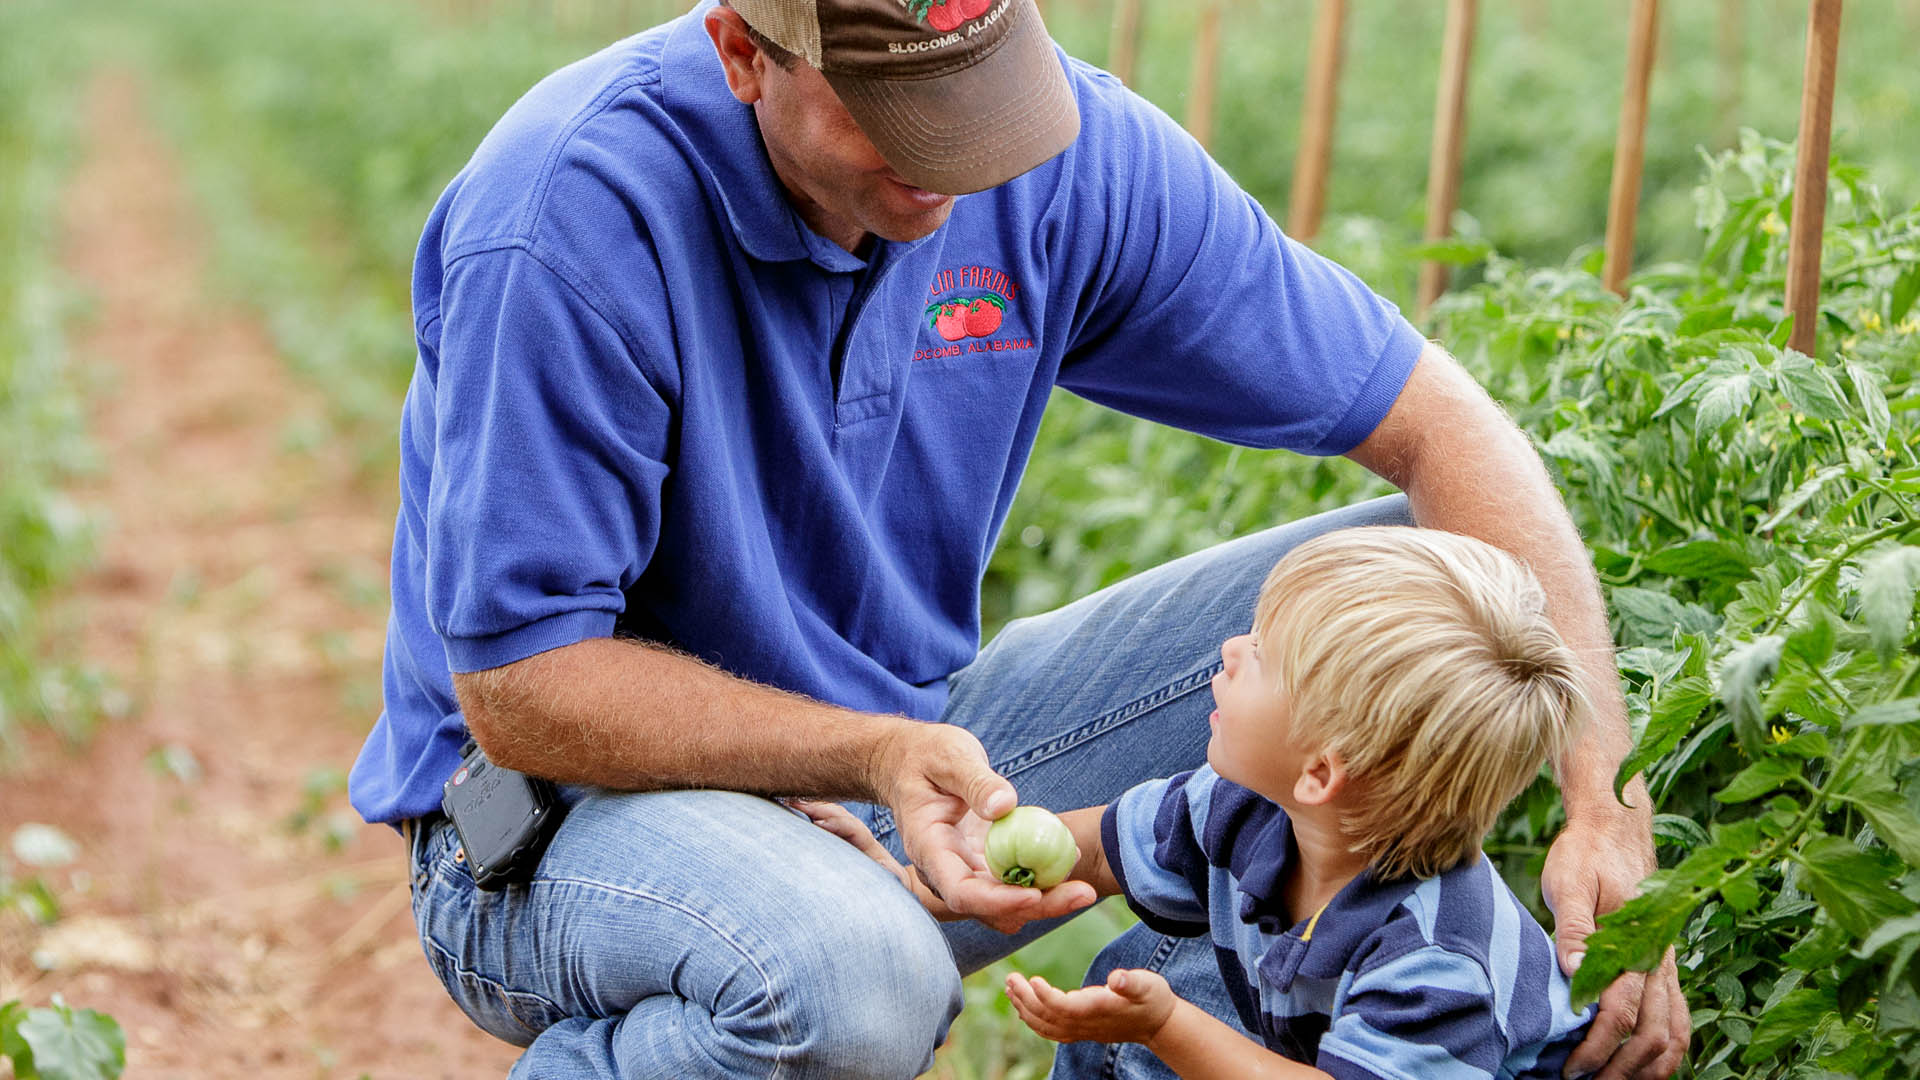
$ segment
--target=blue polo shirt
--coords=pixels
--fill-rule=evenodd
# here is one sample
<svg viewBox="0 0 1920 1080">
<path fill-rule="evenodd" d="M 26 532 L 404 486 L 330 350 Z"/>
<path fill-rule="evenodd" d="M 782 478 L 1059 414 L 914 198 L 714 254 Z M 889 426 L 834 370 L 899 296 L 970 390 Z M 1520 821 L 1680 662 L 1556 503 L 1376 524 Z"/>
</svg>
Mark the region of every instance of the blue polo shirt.
<svg viewBox="0 0 1920 1080">
<path fill-rule="evenodd" d="M 449 673 L 488 669 L 591 637 L 625 633 L 669 644 L 744 677 L 857 709 L 939 719 L 949 676 L 978 651 L 978 588 L 1054 386 L 1119 409 L 1244 445 L 1339 455 L 1366 438 L 1398 395 L 1423 342 L 1396 310 L 1343 270 L 1289 241 L 1178 126 L 1107 75 L 1066 60 L 1083 121 L 1078 142 L 1053 160 L 1004 186 L 958 199 L 944 227 L 916 243 L 875 242 L 855 256 L 813 233 L 791 207 L 770 165 L 751 109 L 731 97 L 701 20 L 709 4 L 550 75 L 507 112 L 435 205 L 418 249 L 412 282 L 418 361 L 402 414 L 400 486 L 383 711 L 351 775 L 351 800 L 370 821 L 392 821 L 435 809 L 464 735 Z"/>
<path fill-rule="evenodd" d="M 1105 853 L 1131 907 L 1150 927 L 1173 936 L 1211 936 L 1224 980 L 1244 1024 L 1275 1051 L 1346 1080 L 1482 1080 L 1495 1077 L 1559 1080 L 1566 1057 L 1583 1037 L 1594 1010 L 1575 1011 L 1549 937 L 1484 857 L 1431 878 L 1382 881 L 1365 872 L 1341 890 L 1323 911 L 1296 923 L 1286 917 L 1282 889 L 1289 866 L 1298 856 L 1287 814 L 1273 802 L 1204 768 L 1131 788 L 1110 806 L 1101 823 Z"/>
</svg>

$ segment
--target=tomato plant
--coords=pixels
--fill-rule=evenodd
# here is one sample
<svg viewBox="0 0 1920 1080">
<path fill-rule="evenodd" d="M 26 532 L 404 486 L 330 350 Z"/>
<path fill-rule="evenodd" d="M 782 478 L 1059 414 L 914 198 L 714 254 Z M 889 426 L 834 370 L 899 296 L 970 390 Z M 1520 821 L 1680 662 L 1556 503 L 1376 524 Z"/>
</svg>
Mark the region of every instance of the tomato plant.
<svg viewBox="0 0 1920 1080">
<path fill-rule="evenodd" d="M 1560 476 L 1612 603 L 1622 679 L 1638 741 L 1618 780 L 1645 770 L 1666 867 L 1593 937 L 1574 990 L 1589 998 L 1622 969 L 1645 969 L 1676 945 L 1697 1030 L 1697 1077 L 1776 1076 L 1807 1069 L 1864 1077 L 1914 1075 L 1920 1052 L 1920 838 L 1920 657 L 1912 623 L 1920 569 L 1920 461 L 1915 370 L 1920 357 L 1920 212 L 1889 213 L 1862 174 L 1841 164 L 1834 169 L 1834 215 L 1826 240 L 1819 356 L 1789 350 L 1783 305 L 1792 148 L 1748 133 L 1739 148 L 1710 159 L 1696 201 L 1705 247 L 1697 264 L 1649 267 L 1622 302 L 1599 289 L 1592 259 L 1545 271 L 1494 260 L 1483 285 L 1444 302 L 1441 333 L 1531 433 Z"/>
</svg>

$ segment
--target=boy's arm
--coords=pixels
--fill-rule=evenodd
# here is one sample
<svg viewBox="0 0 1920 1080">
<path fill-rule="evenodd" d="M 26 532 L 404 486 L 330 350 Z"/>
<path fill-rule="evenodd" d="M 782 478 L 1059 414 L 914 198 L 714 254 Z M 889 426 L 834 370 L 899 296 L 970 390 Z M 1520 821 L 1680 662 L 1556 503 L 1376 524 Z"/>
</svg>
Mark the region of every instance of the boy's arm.
<svg viewBox="0 0 1920 1080">
<path fill-rule="evenodd" d="M 1258 1043 L 1184 999 L 1177 998 L 1165 1024 L 1143 1044 L 1184 1080 L 1333 1080 L 1329 1073 L 1287 1058 Z"/>
<path fill-rule="evenodd" d="M 1108 862 L 1102 841 L 1101 824 L 1107 806 L 1103 805 L 1065 812 L 1059 815 L 1069 828 L 1079 852 L 1079 857 L 1070 875 L 1071 879 L 1087 882 L 1093 886 L 1098 897 L 1118 895 L 1122 890 Z"/>
<path fill-rule="evenodd" d="M 1146 969 L 1120 969 L 1110 972 L 1106 983 L 1064 992 L 1040 979 L 1009 973 L 1006 993 L 1020 1018 L 1039 1035 L 1057 1041 L 1139 1042 L 1186 1080 L 1331 1080 L 1329 1073 L 1279 1055 L 1173 993 L 1164 976 Z"/>
</svg>

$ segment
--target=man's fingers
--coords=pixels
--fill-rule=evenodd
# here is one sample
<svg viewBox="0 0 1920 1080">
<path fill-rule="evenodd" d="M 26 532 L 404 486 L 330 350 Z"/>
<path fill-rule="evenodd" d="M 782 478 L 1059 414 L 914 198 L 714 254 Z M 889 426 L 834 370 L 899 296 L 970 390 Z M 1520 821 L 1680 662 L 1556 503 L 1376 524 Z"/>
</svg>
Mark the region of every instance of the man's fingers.
<svg viewBox="0 0 1920 1080">
<path fill-rule="evenodd" d="M 978 760 L 965 762 L 966 767 L 949 782 L 956 785 L 948 789 L 961 797 L 975 814 L 989 821 L 996 820 L 1013 810 L 1018 804 L 1018 797 L 1012 784 L 988 767 L 983 754 Z"/>
<path fill-rule="evenodd" d="M 1584 899 L 1580 902 L 1571 906 L 1571 910 L 1564 912 L 1555 909 L 1555 945 L 1562 972 L 1571 978 L 1577 970 L 1585 956 L 1586 940 L 1592 933 L 1596 925 L 1590 900 Z"/>
<path fill-rule="evenodd" d="M 1670 949 L 1664 966 L 1673 980 L 1670 989 L 1672 1006 L 1669 1011 L 1669 1026 L 1666 1049 L 1651 1067 L 1651 1074 L 1664 1080 L 1674 1075 L 1679 1069 L 1690 1047 L 1692 1032 L 1690 1010 L 1683 993 L 1678 990 L 1678 982 L 1673 953 Z"/>
<path fill-rule="evenodd" d="M 1667 1035 L 1668 993 L 1665 981 L 1651 975 L 1644 982 L 1643 995 L 1638 1005 L 1637 1021 L 1631 1036 L 1617 1048 L 1600 1073 L 1599 1080 L 1651 1080 L 1651 1075 L 1647 1070 L 1665 1049 Z"/>
<path fill-rule="evenodd" d="M 1641 972 L 1625 973 L 1603 992 L 1599 1004 L 1600 1008 L 1585 1038 L 1570 1055 L 1563 1070 L 1563 1076 L 1573 1077 L 1597 1072 L 1607 1063 L 1621 1043 L 1631 1035 L 1637 1024 L 1646 978 Z"/>
</svg>

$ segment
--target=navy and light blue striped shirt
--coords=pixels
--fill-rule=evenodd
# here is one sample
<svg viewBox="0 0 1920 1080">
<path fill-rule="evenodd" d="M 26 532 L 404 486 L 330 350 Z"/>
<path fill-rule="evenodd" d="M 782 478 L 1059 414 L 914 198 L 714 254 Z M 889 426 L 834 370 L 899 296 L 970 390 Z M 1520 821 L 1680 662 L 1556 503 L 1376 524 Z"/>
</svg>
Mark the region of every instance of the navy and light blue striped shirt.
<svg viewBox="0 0 1920 1080">
<path fill-rule="evenodd" d="M 1592 1018 L 1592 1008 L 1576 1013 L 1547 935 L 1484 857 L 1432 878 L 1382 881 L 1365 872 L 1341 890 L 1322 912 L 1291 926 L 1283 913 L 1282 884 L 1297 851 L 1288 817 L 1279 806 L 1205 768 L 1133 787 L 1110 806 L 1102 821 L 1105 854 L 1133 910 L 1153 929 L 1176 936 L 1211 935 L 1226 984 L 1244 1022 L 1270 1049 L 1343 1079 L 1468 1080 L 1490 1077 L 1555 1079 Z"/>
</svg>

